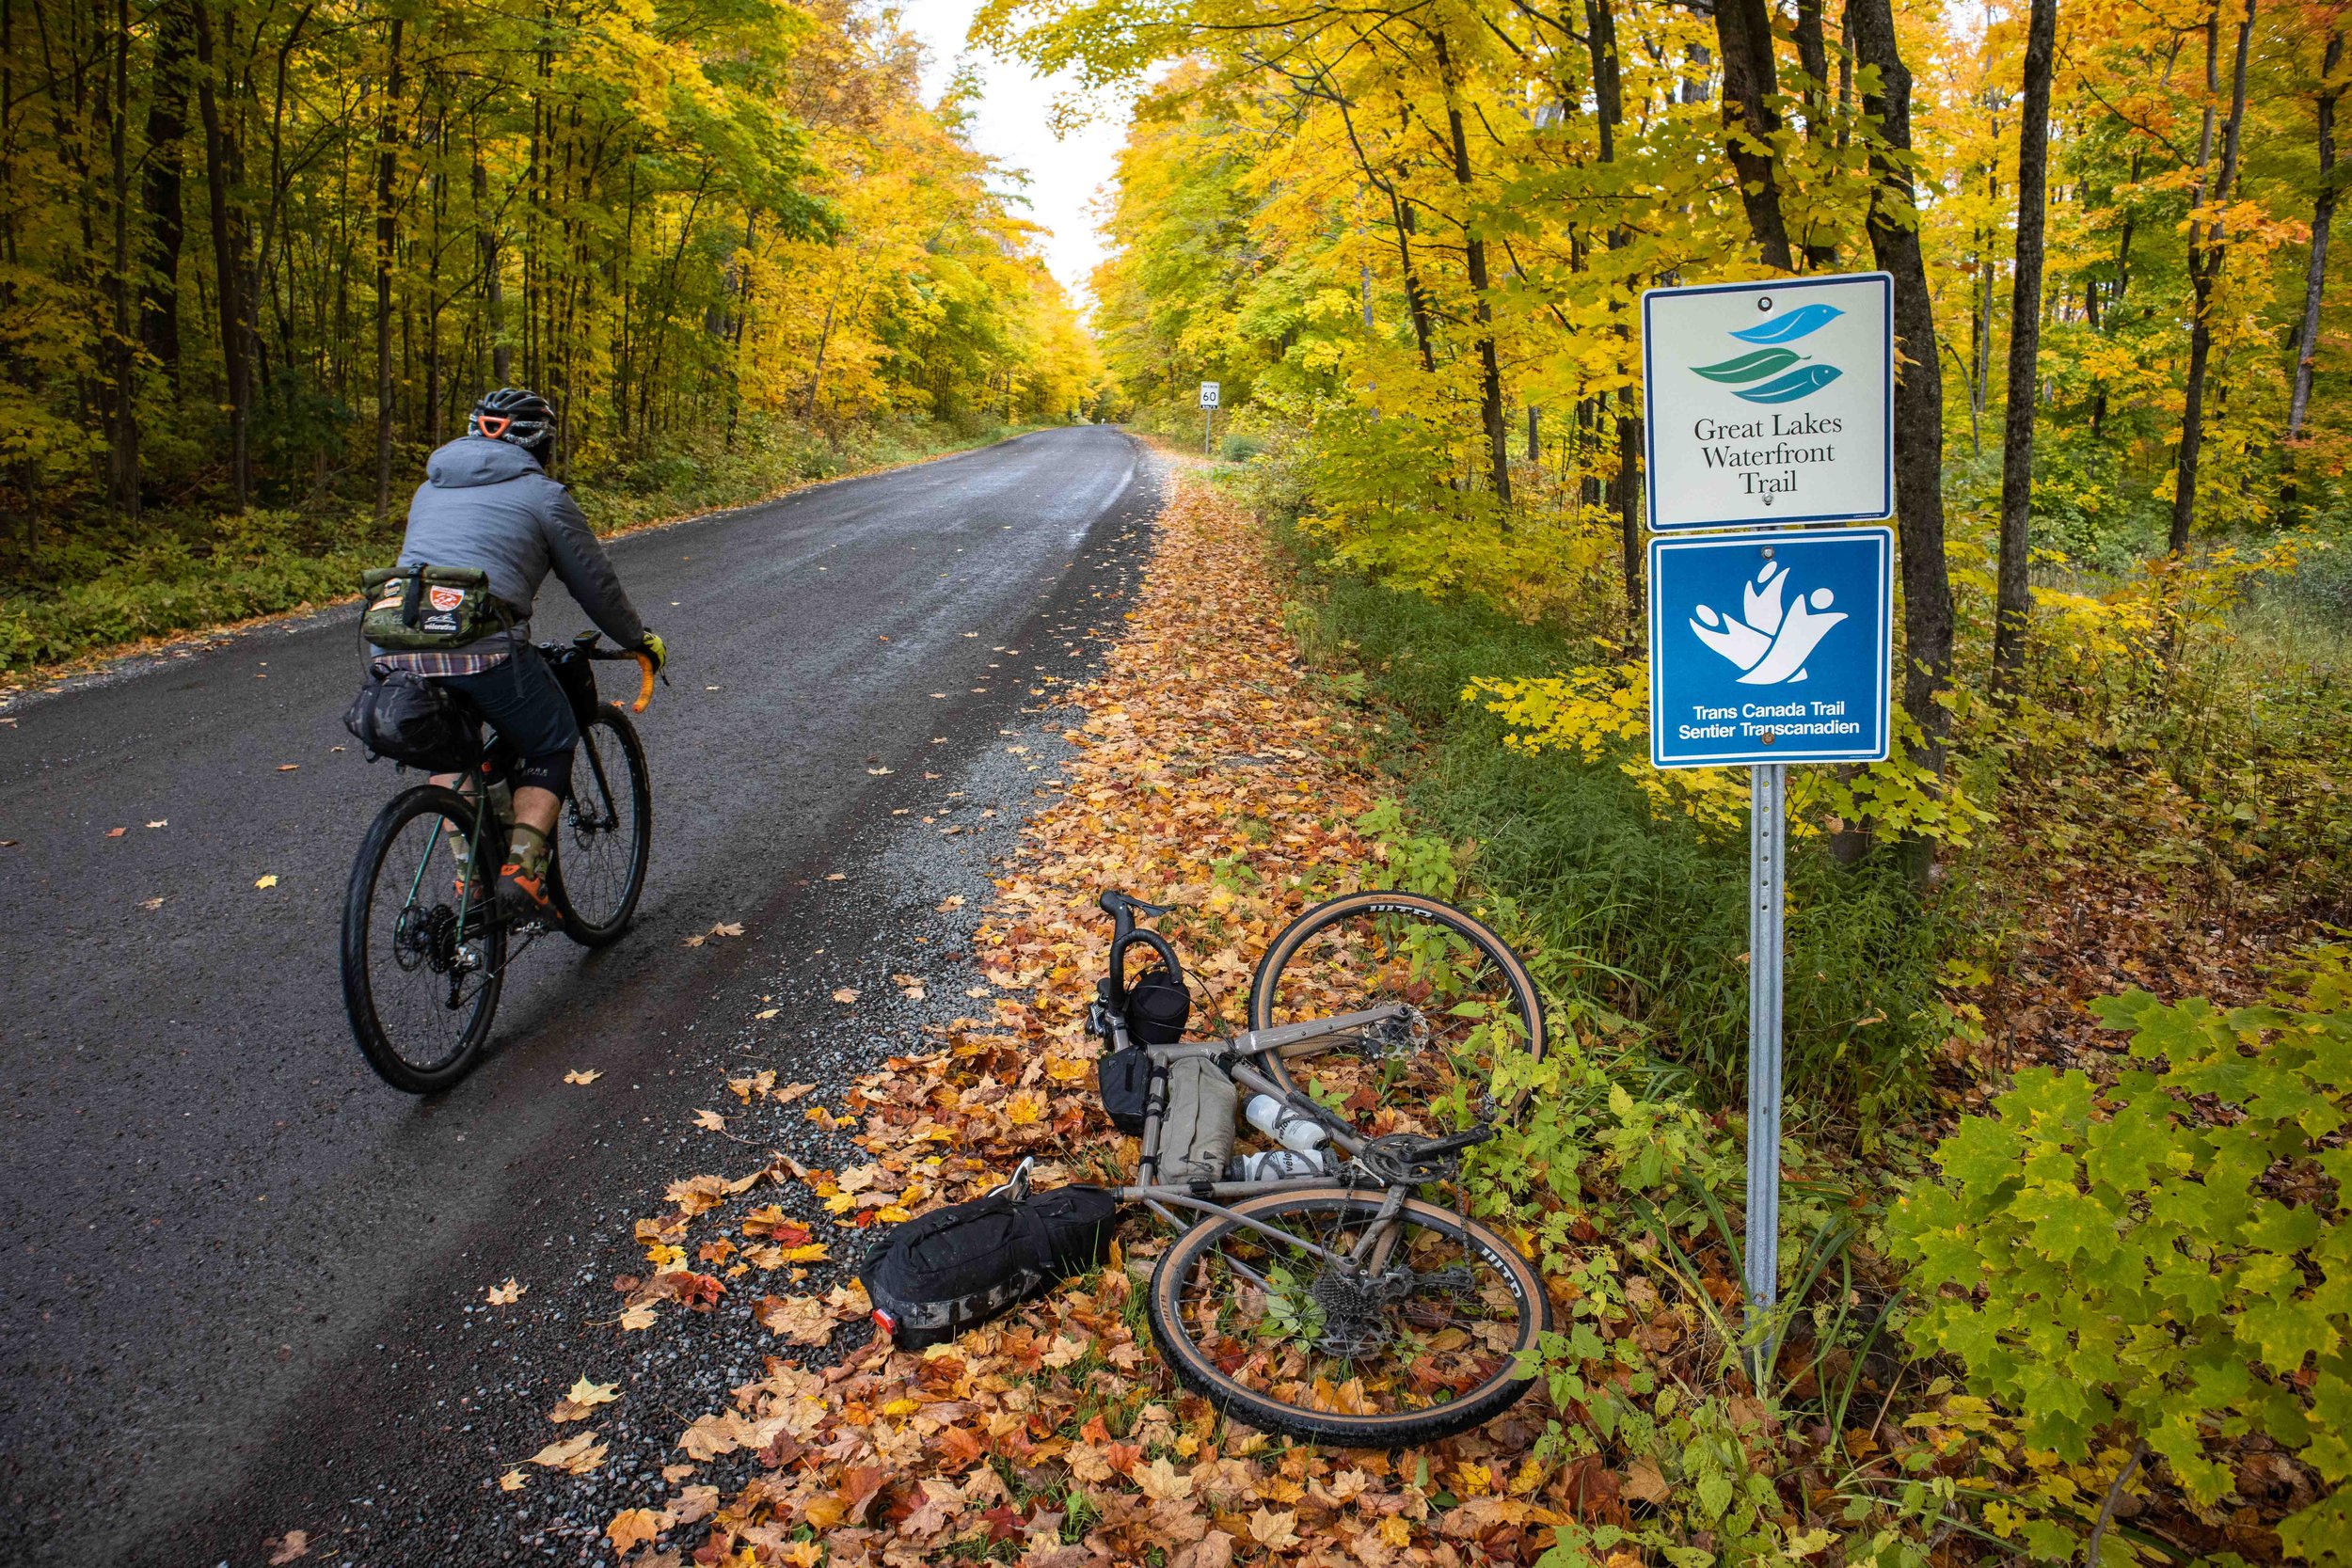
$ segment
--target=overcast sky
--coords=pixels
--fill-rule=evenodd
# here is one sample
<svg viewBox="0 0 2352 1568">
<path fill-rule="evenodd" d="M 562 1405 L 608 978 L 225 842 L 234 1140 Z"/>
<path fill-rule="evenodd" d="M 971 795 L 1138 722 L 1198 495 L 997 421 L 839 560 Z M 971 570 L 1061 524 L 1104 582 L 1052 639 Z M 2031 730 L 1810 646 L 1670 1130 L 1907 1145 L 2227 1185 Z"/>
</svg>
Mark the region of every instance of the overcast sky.
<svg viewBox="0 0 2352 1568">
<path fill-rule="evenodd" d="M 1090 302 L 1087 279 L 1104 255 L 1091 209 L 1098 191 L 1111 180 L 1116 153 L 1124 139 L 1124 123 L 1100 119 L 1065 138 L 1057 138 L 1048 123 L 1058 83 L 1035 77 L 1025 65 L 983 53 L 971 55 L 987 87 L 976 118 L 974 140 L 981 151 L 1029 174 L 1027 216 L 1052 231 L 1042 246 L 1051 270 L 1082 304 Z M 924 85 L 927 98 L 934 101 L 950 77 L 957 59 L 966 54 L 964 38 L 980 0 L 901 0 L 906 24 L 927 44 L 930 54 Z"/>
</svg>

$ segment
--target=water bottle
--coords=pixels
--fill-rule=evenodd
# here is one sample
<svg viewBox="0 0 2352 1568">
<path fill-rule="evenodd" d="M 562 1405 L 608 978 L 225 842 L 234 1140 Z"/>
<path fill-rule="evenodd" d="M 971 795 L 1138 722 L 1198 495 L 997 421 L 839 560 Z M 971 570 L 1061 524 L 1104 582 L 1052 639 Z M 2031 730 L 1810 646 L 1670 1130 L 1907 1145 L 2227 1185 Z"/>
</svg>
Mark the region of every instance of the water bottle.
<svg viewBox="0 0 2352 1568">
<path fill-rule="evenodd" d="M 1245 1117 L 1252 1127 L 1290 1150 L 1305 1152 L 1321 1148 L 1328 1140 L 1328 1132 L 1321 1123 L 1300 1113 L 1284 1101 L 1263 1093 L 1252 1097 L 1245 1108 Z"/>
<path fill-rule="evenodd" d="M 1290 1180 L 1305 1177 L 1327 1177 L 1335 1174 L 1327 1150 L 1300 1151 L 1288 1148 L 1279 1148 L 1233 1157 L 1228 1164 L 1224 1179 L 1230 1181 L 1258 1181 Z"/>
</svg>

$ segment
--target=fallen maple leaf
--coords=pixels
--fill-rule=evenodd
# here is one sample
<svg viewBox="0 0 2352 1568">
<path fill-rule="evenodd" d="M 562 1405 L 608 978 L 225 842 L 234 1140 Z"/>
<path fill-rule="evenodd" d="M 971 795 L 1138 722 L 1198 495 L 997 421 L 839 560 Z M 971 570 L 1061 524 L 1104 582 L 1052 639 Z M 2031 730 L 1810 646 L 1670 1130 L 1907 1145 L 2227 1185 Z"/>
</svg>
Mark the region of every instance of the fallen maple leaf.
<svg viewBox="0 0 2352 1568">
<path fill-rule="evenodd" d="M 103 836 L 112 839 L 122 837 L 127 832 L 127 829 L 123 827 L 117 827 L 106 832 Z"/>
<path fill-rule="evenodd" d="M 168 826 L 167 819 L 155 819 L 145 822 L 145 827 L 151 830 L 161 829 Z"/>
<path fill-rule="evenodd" d="M 753 1316 L 763 1326 L 797 1344 L 813 1347 L 829 1343 L 835 1326 L 834 1315 L 819 1299 L 805 1296 L 786 1298 L 770 1295 L 761 1299 L 754 1307 Z"/>
<path fill-rule="evenodd" d="M 1191 1477 L 1176 1470 L 1166 1457 L 1152 1460 L 1149 1465 L 1138 1465 L 1129 1470 L 1129 1478 L 1148 1497 L 1156 1502 L 1184 1499 L 1191 1496 L 1193 1485 Z"/>
<path fill-rule="evenodd" d="M 577 1069 L 564 1073 L 564 1082 L 568 1085 L 584 1085 L 592 1084 L 602 1075 L 602 1069 Z"/>
<path fill-rule="evenodd" d="M 1281 1550 L 1297 1544 L 1299 1539 L 1295 1528 L 1297 1514 L 1291 1511 L 1274 1513 L 1262 1506 L 1253 1512 L 1248 1518 L 1248 1532 L 1253 1540 L 1271 1550 Z"/>
<path fill-rule="evenodd" d="M 966 900 L 963 895 L 951 895 L 943 899 L 935 908 L 935 912 L 946 912 L 960 909 L 963 906 Z"/>
<path fill-rule="evenodd" d="M 619 1326 L 625 1331 L 640 1331 L 651 1328 L 655 1323 L 657 1315 L 653 1307 L 647 1304 L 626 1308 L 618 1320 Z"/>
<path fill-rule="evenodd" d="M 832 999 L 837 1003 L 848 1005 L 855 1004 L 859 994 L 857 989 L 845 987 L 835 990 L 832 994 Z"/>
<path fill-rule="evenodd" d="M 1664 1504 L 1673 1496 L 1670 1487 L 1653 1458 L 1645 1454 L 1635 1458 L 1621 1487 L 1625 1497 L 1655 1504 Z"/>
<path fill-rule="evenodd" d="M 693 1117 L 694 1125 L 703 1130 L 717 1132 L 723 1132 L 725 1124 L 724 1117 L 718 1113 L 706 1109 L 700 1109 L 695 1112 Z"/>
<path fill-rule="evenodd" d="M 575 1436 L 546 1446 L 526 1462 L 546 1468 L 560 1469 L 575 1476 L 590 1473 L 600 1465 L 608 1450 L 608 1446 L 597 1443 L 595 1431 L 586 1431 Z"/>
<path fill-rule="evenodd" d="M 501 1306 L 515 1304 L 529 1288 L 519 1284 L 516 1278 L 511 1276 L 502 1283 L 488 1288 L 486 1300 L 488 1305 Z"/>
<path fill-rule="evenodd" d="M 275 874 L 265 874 L 255 881 L 254 885 L 256 889 L 265 890 L 273 888 L 278 884 L 279 878 Z"/>
<path fill-rule="evenodd" d="M 587 1418 L 596 1406 L 615 1402 L 619 1397 L 617 1385 L 597 1385 L 582 1375 L 575 1384 L 548 1418 L 553 1422 L 560 1424 Z"/>
<path fill-rule="evenodd" d="M 526 1481 L 525 1473 L 520 1468 L 513 1468 L 500 1476 L 498 1483 L 501 1491 L 510 1492 L 519 1491 L 524 1487 Z"/>
<path fill-rule="evenodd" d="M 814 1083 L 795 1083 L 774 1092 L 772 1098 L 780 1104 L 787 1104 L 816 1090 L 817 1086 Z"/>
<path fill-rule="evenodd" d="M 270 1538 L 264 1541 L 263 1549 L 271 1554 L 266 1560 L 274 1568 L 294 1561 L 309 1555 L 309 1542 L 306 1530 L 289 1530 L 283 1538 Z"/>
<path fill-rule="evenodd" d="M 716 924 L 712 927 L 708 934 L 713 937 L 731 938 L 740 938 L 743 933 L 743 927 L 739 922 Z"/>
<path fill-rule="evenodd" d="M 636 1546 L 653 1542 L 663 1528 L 660 1517 L 649 1509 L 640 1507 L 623 1511 L 609 1523 L 605 1532 L 616 1553 L 625 1554 Z"/>
</svg>

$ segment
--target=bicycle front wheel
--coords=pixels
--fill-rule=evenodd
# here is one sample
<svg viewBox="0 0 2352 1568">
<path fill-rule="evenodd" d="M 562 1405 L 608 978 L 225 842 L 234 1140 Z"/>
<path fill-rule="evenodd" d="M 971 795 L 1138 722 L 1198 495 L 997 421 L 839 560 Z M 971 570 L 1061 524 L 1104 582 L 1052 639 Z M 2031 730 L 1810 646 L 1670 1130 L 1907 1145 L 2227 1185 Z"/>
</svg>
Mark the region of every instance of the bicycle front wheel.
<svg viewBox="0 0 2352 1568">
<path fill-rule="evenodd" d="M 1497 1068 L 1508 1053 L 1541 1060 L 1547 1036 L 1540 999 L 1524 964 L 1497 933 L 1464 911 L 1429 896 L 1392 891 L 1370 891 L 1343 896 L 1309 910 L 1281 933 L 1264 955 L 1252 984 L 1250 1026 L 1263 1029 L 1396 1003 L 1409 1004 L 1417 1015 L 1410 1024 L 1330 1036 L 1303 1054 L 1261 1056 L 1263 1068 L 1287 1088 L 1309 1091 L 1372 1133 L 1424 1131 L 1433 1107 L 1450 1101 L 1456 1124 L 1481 1117 L 1507 1121 L 1523 1095 L 1499 1104 L 1490 1088 Z"/>
<path fill-rule="evenodd" d="M 497 863 L 494 852 L 476 858 L 474 805 L 453 790 L 425 784 L 398 795 L 379 813 L 363 842 L 347 887 L 342 936 L 342 978 L 347 1015 L 356 1040 L 371 1067 L 391 1086 L 412 1094 L 437 1093 L 463 1077 L 488 1036 L 502 984 L 506 936 L 490 905 Z"/>
<path fill-rule="evenodd" d="M 644 888 L 649 856 L 652 812 L 649 774 L 644 747 L 632 724 L 616 707 L 599 706 L 581 724 L 580 743 L 574 766 L 572 797 L 559 823 L 550 872 L 550 894 L 568 937 L 584 946 L 599 949 L 626 932 Z"/>
<path fill-rule="evenodd" d="M 1534 1268 L 1515 1248 L 1483 1226 L 1419 1199 L 1406 1202 L 1375 1266 L 1354 1270 L 1340 1263 L 1378 1222 L 1383 1194 L 1333 1187 L 1279 1192 L 1235 1203 L 1230 1216 L 1207 1219 L 1180 1237 L 1155 1268 L 1146 1305 L 1155 1338 L 1181 1380 L 1230 1417 L 1267 1432 L 1349 1447 L 1399 1448 L 1458 1433 L 1493 1418 L 1517 1401 L 1531 1385 L 1518 1364 L 1550 1324 L 1549 1306 Z"/>
</svg>

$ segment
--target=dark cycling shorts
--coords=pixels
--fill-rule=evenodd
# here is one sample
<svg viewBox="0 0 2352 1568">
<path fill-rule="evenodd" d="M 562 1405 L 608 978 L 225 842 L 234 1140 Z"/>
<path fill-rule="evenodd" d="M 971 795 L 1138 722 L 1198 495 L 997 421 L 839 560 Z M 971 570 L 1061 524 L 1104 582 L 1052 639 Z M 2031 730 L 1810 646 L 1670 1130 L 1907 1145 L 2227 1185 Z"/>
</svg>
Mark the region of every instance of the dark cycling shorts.
<svg viewBox="0 0 2352 1568">
<path fill-rule="evenodd" d="M 467 697 L 522 760 L 510 780 L 516 786 L 537 786 L 562 797 L 568 797 L 575 748 L 580 737 L 576 716 L 553 673 L 534 648 L 522 646 L 503 663 L 475 674 L 437 677 L 443 686 Z"/>
</svg>

